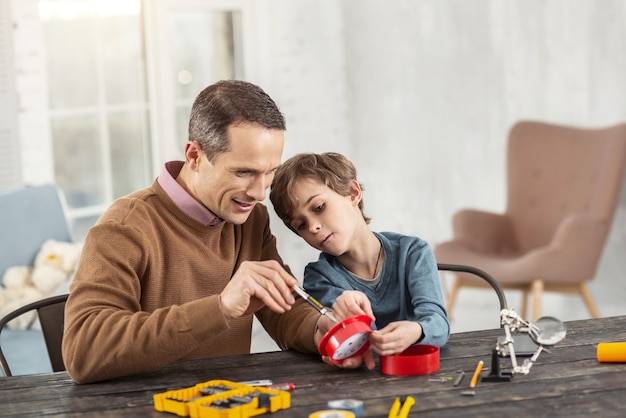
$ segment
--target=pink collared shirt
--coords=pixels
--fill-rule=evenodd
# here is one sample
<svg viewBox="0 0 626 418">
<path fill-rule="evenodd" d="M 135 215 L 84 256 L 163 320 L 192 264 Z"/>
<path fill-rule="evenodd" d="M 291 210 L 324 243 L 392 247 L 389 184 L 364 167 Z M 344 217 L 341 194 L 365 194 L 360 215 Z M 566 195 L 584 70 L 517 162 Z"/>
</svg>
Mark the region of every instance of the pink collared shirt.
<svg viewBox="0 0 626 418">
<path fill-rule="evenodd" d="M 157 180 L 159 184 L 176 205 L 186 214 L 201 223 L 208 226 L 216 226 L 223 221 L 186 191 L 176 180 L 184 164 L 184 161 L 170 161 L 165 163 L 163 168 Z"/>
</svg>

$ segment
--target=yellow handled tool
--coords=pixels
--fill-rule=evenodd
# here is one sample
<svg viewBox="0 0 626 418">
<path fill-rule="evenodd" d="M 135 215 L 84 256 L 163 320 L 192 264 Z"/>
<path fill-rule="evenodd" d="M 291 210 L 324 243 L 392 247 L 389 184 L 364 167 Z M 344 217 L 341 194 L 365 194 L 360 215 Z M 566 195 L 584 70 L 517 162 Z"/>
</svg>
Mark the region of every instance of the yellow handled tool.
<svg viewBox="0 0 626 418">
<path fill-rule="evenodd" d="M 404 404 L 401 404 L 400 398 L 396 398 L 391 408 L 389 413 L 388 418 L 407 418 L 410 410 L 415 403 L 415 399 L 408 395 L 405 400 Z"/>
</svg>

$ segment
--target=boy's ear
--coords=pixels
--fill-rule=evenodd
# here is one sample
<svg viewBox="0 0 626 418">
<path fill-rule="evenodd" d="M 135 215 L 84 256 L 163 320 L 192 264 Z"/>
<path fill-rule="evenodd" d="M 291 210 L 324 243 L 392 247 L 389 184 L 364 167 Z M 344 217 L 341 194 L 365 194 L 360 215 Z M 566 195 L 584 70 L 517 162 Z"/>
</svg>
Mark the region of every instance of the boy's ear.
<svg viewBox="0 0 626 418">
<path fill-rule="evenodd" d="M 360 202 L 362 198 L 362 190 L 361 186 L 357 180 L 352 180 L 351 183 L 351 188 L 350 197 L 351 203 L 355 206 L 357 206 Z"/>
</svg>

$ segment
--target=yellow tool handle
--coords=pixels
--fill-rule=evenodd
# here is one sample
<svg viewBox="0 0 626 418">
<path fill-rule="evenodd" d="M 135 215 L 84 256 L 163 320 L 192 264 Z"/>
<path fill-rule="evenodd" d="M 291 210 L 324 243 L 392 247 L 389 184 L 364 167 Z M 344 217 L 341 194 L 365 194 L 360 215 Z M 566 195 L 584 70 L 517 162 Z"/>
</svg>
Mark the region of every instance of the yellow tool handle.
<svg viewBox="0 0 626 418">
<path fill-rule="evenodd" d="M 389 413 L 388 418 L 407 418 L 410 410 L 415 403 L 414 397 L 407 396 L 403 405 L 401 405 L 400 398 L 396 398 L 391 408 Z"/>
</svg>

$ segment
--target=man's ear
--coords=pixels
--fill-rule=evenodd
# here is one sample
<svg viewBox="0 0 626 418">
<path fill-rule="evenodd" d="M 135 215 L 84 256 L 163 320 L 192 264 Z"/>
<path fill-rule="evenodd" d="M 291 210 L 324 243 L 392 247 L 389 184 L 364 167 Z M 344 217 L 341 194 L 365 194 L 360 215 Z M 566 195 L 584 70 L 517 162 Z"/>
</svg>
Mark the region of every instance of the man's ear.
<svg viewBox="0 0 626 418">
<path fill-rule="evenodd" d="M 350 199 L 353 206 L 358 206 L 362 199 L 362 189 L 360 183 L 356 180 L 352 180 L 351 183 L 350 190 L 351 188 L 350 195 Z"/>
<path fill-rule="evenodd" d="M 185 146 L 185 160 L 190 169 L 194 171 L 196 170 L 203 155 L 204 154 L 200 145 L 197 141 L 188 141 Z"/>
</svg>

